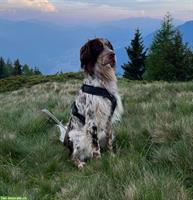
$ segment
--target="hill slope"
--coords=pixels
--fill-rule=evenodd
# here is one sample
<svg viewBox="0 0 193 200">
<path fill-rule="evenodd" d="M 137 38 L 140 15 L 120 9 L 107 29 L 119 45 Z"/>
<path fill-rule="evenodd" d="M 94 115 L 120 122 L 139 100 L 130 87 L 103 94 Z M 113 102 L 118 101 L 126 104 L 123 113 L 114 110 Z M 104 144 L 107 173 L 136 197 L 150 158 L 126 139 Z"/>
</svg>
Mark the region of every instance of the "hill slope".
<svg viewBox="0 0 193 200">
<path fill-rule="evenodd" d="M 115 157 L 111 157 L 107 152 L 103 152 L 100 160 L 92 161 L 88 162 L 84 170 L 79 172 L 73 165 L 68 156 L 68 151 L 58 141 L 58 132 L 52 121 L 48 120 L 40 111 L 43 108 L 47 108 L 51 111 L 61 120 L 65 123 L 68 121 L 70 106 L 77 90 L 80 86 L 81 81 L 77 79 L 72 79 L 66 82 L 50 82 L 36 85 L 30 88 L 24 88 L 16 91 L 0 93 L 0 195 L 9 196 L 27 196 L 30 200 L 73 199 L 95 200 L 104 199 L 118 200 L 125 199 L 129 199 L 133 200 L 138 199 L 152 200 L 159 199 L 181 199 L 179 200 L 191 199 L 193 192 L 193 176 L 192 172 L 193 154 L 193 124 L 192 120 L 193 114 L 193 83 L 177 83 L 155 82 L 151 83 L 135 82 L 130 82 L 123 79 L 119 79 L 119 86 L 123 102 L 125 112 L 121 122 L 115 126 L 117 151 Z"/>
</svg>

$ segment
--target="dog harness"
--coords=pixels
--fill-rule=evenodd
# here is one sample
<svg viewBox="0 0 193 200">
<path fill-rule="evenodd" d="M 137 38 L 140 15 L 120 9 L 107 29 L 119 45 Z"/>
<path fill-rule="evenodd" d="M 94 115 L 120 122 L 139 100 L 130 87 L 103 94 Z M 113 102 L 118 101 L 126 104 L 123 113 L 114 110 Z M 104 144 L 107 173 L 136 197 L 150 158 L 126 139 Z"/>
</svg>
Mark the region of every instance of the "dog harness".
<svg viewBox="0 0 193 200">
<path fill-rule="evenodd" d="M 85 84 L 83 84 L 81 88 L 83 92 L 89 94 L 103 97 L 104 98 L 108 98 L 111 102 L 112 103 L 111 108 L 111 116 L 112 116 L 117 105 L 117 101 L 115 96 L 108 92 L 107 89 L 99 87 L 96 87 Z M 85 116 L 84 116 L 78 112 L 78 109 L 76 105 L 76 102 L 74 102 L 72 106 L 72 114 L 78 118 L 83 125 L 85 124 Z"/>
</svg>

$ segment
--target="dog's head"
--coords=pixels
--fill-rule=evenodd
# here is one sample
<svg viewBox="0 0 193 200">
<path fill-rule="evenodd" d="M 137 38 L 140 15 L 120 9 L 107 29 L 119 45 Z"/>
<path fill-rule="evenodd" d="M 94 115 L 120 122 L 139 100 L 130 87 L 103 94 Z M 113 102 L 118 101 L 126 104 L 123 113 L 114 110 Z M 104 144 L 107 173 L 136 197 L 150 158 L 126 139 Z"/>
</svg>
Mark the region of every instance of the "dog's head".
<svg viewBox="0 0 193 200">
<path fill-rule="evenodd" d="M 114 50 L 112 45 L 108 40 L 100 38 L 95 38 L 97 39 L 90 40 L 84 45 L 81 47 L 80 52 L 80 56 L 81 68 L 88 74 L 92 76 L 94 75 L 99 77 L 102 78 L 108 79 L 110 80 L 115 78 L 115 70 L 116 60 Z"/>
</svg>

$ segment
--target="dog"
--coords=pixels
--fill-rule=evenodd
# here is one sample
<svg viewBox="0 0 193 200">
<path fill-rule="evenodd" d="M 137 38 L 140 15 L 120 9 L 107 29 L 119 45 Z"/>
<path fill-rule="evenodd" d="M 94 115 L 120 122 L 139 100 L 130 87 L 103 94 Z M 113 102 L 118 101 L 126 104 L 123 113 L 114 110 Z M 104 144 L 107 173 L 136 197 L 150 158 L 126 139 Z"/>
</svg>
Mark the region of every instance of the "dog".
<svg viewBox="0 0 193 200">
<path fill-rule="evenodd" d="M 114 135 L 112 129 L 113 123 L 120 119 L 123 112 L 123 108 L 117 86 L 117 81 L 115 73 L 116 61 L 115 53 L 112 44 L 108 40 L 101 38 L 95 38 L 97 39 L 90 40 L 80 48 L 80 58 L 81 68 L 84 73 L 84 79 L 83 84 L 77 94 L 71 110 L 71 114 L 69 122 L 62 133 L 60 139 L 63 143 L 65 145 L 69 148 L 71 157 L 73 161 L 78 168 L 83 168 L 87 159 L 96 159 L 101 157 L 101 148 L 107 148 L 113 154 L 113 141 Z"/>
</svg>

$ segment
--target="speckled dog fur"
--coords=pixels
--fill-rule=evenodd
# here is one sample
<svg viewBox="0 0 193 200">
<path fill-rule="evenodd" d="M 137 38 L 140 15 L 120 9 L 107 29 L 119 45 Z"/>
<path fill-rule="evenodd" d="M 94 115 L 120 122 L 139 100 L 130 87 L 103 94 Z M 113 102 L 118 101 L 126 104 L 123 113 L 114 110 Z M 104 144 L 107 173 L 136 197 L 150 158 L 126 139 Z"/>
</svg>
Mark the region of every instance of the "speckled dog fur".
<svg viewBox="0 0 193 200">
<path fill-rule="evenodd" d="M 76 97 L 75 102 L 79 113 L 85 116 L 85 124 L 82 124 L 78 118 L 72 114 L 69 122 L 67 126 L 67 131 L 65 137 L 64 143 L 69 147 L 71 153 L 72 159 L 78 168 L 82 168 L 85 164 L 85 160 L 95 158 L 101 158 L 100 149 L 106 146 L 108 150 L 112 152 L 112 143 L 113 139 L 112 128 L 112 123 L 120 119 L 123 110 L 120 96 L 119 95 L 117 85 L 117 80 L 115 74 L 115 67 L 116 63 L 115 56 L 113 48 L 111 44 L 108 40 L 97 38 L 89 41 L 81 48 L 80 53 L 81 68 L 83 69 L 85 76 L 83 83 L 88 85 L 95 86 L 107 89 L 109 93 L 115 96 L 117 101 L 117 105 L 113 114 L 112 114 L 111 110 L 112 102 L 107 98 L 100 96 L 93 95 L 85 93 L 80 89 Z"/>
</svg>

